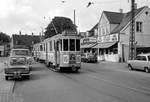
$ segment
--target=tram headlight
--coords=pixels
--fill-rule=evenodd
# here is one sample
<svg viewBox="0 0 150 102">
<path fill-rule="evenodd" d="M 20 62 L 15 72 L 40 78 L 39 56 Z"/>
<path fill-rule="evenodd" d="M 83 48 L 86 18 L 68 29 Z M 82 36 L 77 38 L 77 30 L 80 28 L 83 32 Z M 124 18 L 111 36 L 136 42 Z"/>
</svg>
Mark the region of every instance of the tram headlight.
<svg viewBox="0 0 150 102">
<path fill-rule="evenodd" d="M 69 63 L 69 56 L 67 55 L 63 55 L 63 62 L 65 63 Z"/>
<path fill-rule="evenodd" d="M 81 57 L 82 56 L 78 55 L 76 57 L 76 63 L 80 63 L 81 61 Z"/>
</svg>

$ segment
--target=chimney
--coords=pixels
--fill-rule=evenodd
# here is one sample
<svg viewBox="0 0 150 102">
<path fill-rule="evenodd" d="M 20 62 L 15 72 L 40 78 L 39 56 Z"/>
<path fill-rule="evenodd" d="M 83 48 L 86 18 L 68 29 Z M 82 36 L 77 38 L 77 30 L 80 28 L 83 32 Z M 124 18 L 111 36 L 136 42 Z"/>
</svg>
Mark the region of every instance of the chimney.
<svg viewBox="0 0 150 102">
<path fill-rule="evenodd" d="M 21 35 L 21 31 L 19 31 L 19 35 Z"/>
<path fill-rule="evenodd" d="M 119 11 L 121 13 L 123 13 L 123 9 L 120 8 Z"/>
</svg>

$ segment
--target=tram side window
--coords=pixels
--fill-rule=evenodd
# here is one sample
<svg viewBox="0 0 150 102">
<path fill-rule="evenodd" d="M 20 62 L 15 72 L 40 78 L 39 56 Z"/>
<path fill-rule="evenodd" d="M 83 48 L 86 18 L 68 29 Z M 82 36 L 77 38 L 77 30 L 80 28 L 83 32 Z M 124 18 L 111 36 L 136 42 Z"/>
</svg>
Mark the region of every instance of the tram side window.
<svg viewBox="0 0 150 102">
<path fill-rule="evenodd" d="M 75 39 L 70 39 L 70 46 L 69 49 L 70 47 L 70 51 L 75 51 Z"/>
<path fill-rule="evenodd" d="M 76 51 L 80 51 L 80 40 L 78 39 L 76 39 Z"/>
<path fill-rule="evenodd" d="M 50 51 L 52 51 L 52 41 L 50 41 L 49 44 Z"/>
<path fill-rule="evenodd" d="M 44 46 L 40 45 L 40 51 L 43 51 L 43 47 Z"/>
<path fill-rule="evenodd" d="M 60 40 L 60 51 L 62 51 L 62 40 Z"/>
<path fill-rule="evenodd" d="M 68 51 L 68 39 L 63 39 L 63 45 L 64 51 Z"/>
<path fill-rule="evenodd" d="M 59 41 L 56 42 L 56 48 L 58 52 L 59 50 Z"/>
<path fill-rule="evenodd" d="M 45 50 L 45 43 L 44 45 L 44 52 Z"/>
</svg>

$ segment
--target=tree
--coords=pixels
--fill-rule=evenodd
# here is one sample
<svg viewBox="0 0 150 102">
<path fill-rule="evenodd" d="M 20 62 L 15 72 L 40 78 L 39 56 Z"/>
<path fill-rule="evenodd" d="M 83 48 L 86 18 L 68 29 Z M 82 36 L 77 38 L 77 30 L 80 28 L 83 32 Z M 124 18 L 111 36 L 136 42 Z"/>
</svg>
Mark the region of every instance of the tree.
<svg viewBox="0 0 150 102">
<path fill-rule="evenodd" d="M 2 32 L 0 32 L 0 44 L 7 43 L 11 42 L 10 41 L 10 36 L 9 36 L 6 34 Z"/>
<path fill-rule="evenodd" d="M 47 38 L 53 36 L 57 34 L 60 34 L 65 30 L 77 31 L 76 28 L 76 27 L 73 23 L 71 19 L 64 17 L 56 17 L 53 19 L 52 20 L 50 23 L 49 25 L 48 23 L 48 27 L 47 25 L 45 33 L 45 38 Z"/>
</svg>

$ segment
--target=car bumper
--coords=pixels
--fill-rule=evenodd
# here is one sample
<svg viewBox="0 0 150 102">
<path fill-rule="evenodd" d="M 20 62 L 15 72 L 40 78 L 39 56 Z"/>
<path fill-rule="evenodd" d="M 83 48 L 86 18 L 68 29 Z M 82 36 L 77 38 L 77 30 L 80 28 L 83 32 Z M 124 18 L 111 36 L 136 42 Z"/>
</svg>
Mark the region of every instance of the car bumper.
<svg viewBox="0 0 150 102">
<path fill-rule="evenodd" d="M 11 74 L 5 74 L 6 77 L 19 78 L 26 77 L 28 77 L 32 74 L 30 73 L 26 73 L 28 74 L 24 73 L 13 73 Z"/>
</svg>

